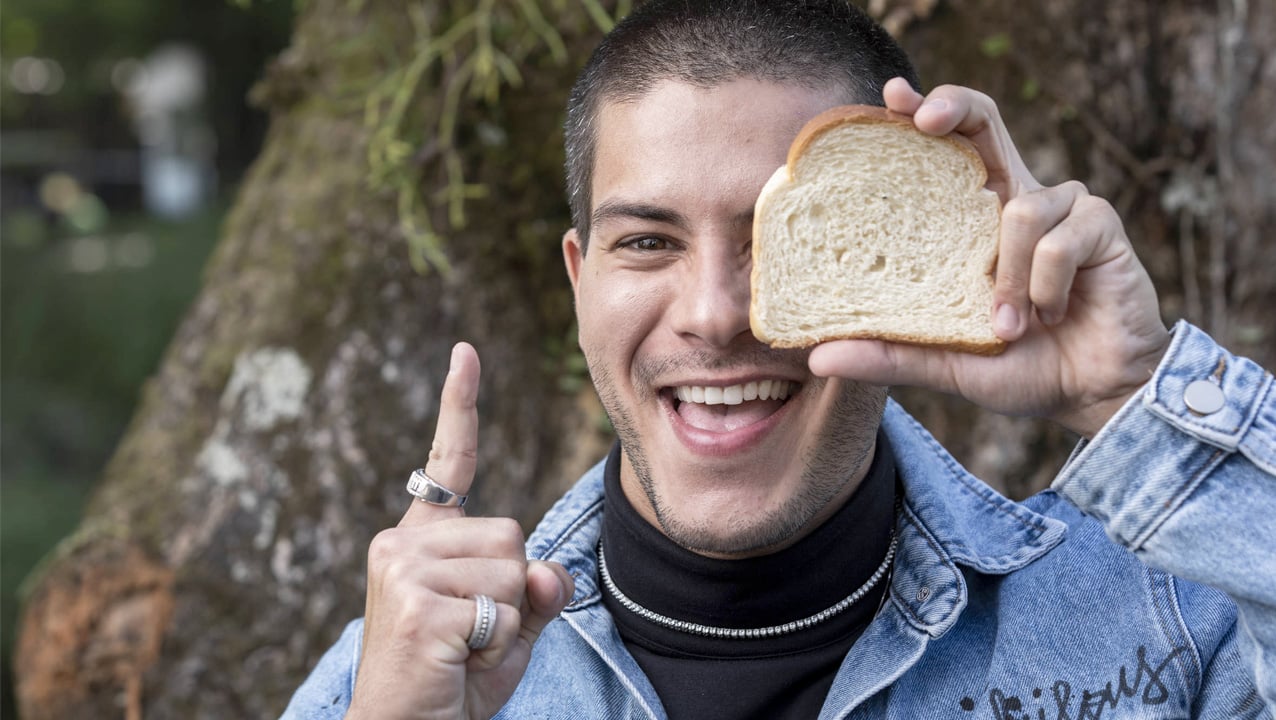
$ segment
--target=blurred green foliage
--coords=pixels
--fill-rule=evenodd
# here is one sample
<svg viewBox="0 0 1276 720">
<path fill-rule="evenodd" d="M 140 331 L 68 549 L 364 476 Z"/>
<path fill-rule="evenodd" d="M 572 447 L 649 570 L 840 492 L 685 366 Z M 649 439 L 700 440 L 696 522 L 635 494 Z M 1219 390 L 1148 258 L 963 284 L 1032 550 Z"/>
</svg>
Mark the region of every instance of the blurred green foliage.
<svg viewBox="0 0 1276 720">
<path fill-rule="evenodd" d="M 0 717 L 14 717 L 11 659 L 20 583 L 57 542 L 74 528 L 93 485 L 129 422 L 143 382 L 156 371 L 163 351 L 199 287 L 201 270 L 217 238 L 222 216 L 237 183 L 258 150 L 268 120 L 247 105 L 248 92 L 270 59 L 287 45 L 294 8 L 293 0 L 256 0 L 250 4 L 213 0 L 96 0 L 3 0 L 0 8 L 0 169 L 4 170 L 4 202 L 0 207 L 0 702 Z M 138 188 L 118 184 L 100 189 L 76 174 L 106 151 L 117 156 L 139 151 L 127 102 L 111 79 L 123 63 L 134 63 L 171 42 L 190 46 L 205 58 L 208 88 L 202 108 L 217 140 L 215 161 L 219 200 L 212 206 L 180 221 L 163 221 L 143 215 Z M 55 94 L 24 94 L 16 90 L 10 74 L 17 59 L 30 56 L 53 60 L 64 77 Z M 82 204 L 55 214 L 40 204 L 33 191 L 54 172 L 83 186 Z"/>
<path fill-rule="evenodd" d="M 985 37 L 980 43 L 980 50 L 983 55 L 990 59 L 998 59 L 1004 56 L 1012 50 L 1012 41 L 1009 35 L 1005 33 L 998 33 Z"/>
<path fill-rule="evenodd" d="M 0 623 L 4 636 L 5 706 L 0 708 L 1 716 L 12 717 L 9 671 L 19 584 L 56 542 L 77 524 L 86 496 L 130 419 L 142 382 L 155 370 L 166 344 L 197 291 L 201 269 L 216 240 L 222 208 L 213 208 L 181 222 L 164 222 L 141 216 L 114 218 L 100 235 L 84 236 L 44 226 L 22 213 L 10 213 L 0 231 L 0 464 L 3 480 L 0 508 Z M 75 269 L 74 253 L 86 253 L 85 247 L 105 249 L 105 265 L 91 273 Z M 149 248 L 150 261 L 143 266 L 119 262 L 140 247 Z"/>
<path fill-rule="evenodd" d="M 488 196 L 487 186 L 468 181 L 463 172 L 462 151 L 458 134 L 459 110 L 463 97 L 496 105 L 504 88 L 519 88 L 524 82 L 521 70 L 529 56 L 544 46 L 559 65 L 568 61 L 564 40 L 547 18 L 540 0 L 519 0 L 497 4 L 496 0 L 477 0 L 471 6 L 457 5 L 431 21 L 423 6 L 410 6 L 407 18 L 418 40 L 411 58 L 389 72 L 366 93 L 365 122 L 371 134 L 368 146 L 369 181 L 373 188 L 394 190 L 398 201 L 399 229 L 409 244 L 409 258 L 418 272 L 451 270 L 443 248 L 443 234 L 466 227 L 466 202 Z M 440 154 L 447 179 L 430 200 L 423 197 L 420 188 L 428 184 L 422 174 L 421 149 Z M 577 0 L 603 34 L 631 10 L 631 0 L 618 0 L 614 17 L 596 0 Z M 442 103 L 437 112 L 427 116 L 424 128 L 420 126 L 420 92 L 434 82 L 433 68 L 443 67 Z M 432 219 L 431 204 L 446 208 L 447 226 L 440 230 Z M 490 134 L 484 142 L 501 143 L 500 137 Z"/>
</svg>

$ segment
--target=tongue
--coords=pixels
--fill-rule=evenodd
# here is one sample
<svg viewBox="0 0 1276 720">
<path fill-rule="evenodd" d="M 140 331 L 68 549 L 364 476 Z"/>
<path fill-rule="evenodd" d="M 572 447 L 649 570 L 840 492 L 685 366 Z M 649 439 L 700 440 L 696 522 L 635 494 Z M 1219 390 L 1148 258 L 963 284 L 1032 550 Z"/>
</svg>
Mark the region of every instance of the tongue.
<svg viewBox="0 0 1276 720">
<path fill-rule="evenodd" d="M 773 414 L 784 402 L 780 400 L 758 400 L 744 402 L 737 405 L 707 405 L 690 402 L 681 402 L 678 407 L 678 412 L 682 419 L 690 425 L 700 429 L 715 432 L 730 432 L 758 422 Z"/>
</svg>

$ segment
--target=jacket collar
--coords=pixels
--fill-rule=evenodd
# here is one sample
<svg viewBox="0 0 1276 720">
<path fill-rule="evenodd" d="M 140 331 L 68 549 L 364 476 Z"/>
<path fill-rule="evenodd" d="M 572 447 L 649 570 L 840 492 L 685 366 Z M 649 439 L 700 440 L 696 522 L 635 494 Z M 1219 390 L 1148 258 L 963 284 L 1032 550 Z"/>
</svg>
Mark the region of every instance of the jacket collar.
<svg viewBox="0 0 1276 720">
<path fill-rule="evenodd" d="M 1063 540 L 1067 524 L 1044 516 L 1003 496 L 964 469 L 920 424 L 892 400 L 888 404 L 882 425 L 895 450 L 897 471 L 904 487 L 908 510 L 934 539 L 940 551 L 957 563 L 987 574 L 1004 574 L 1021 568 L 1041 557 Z"/>
<path fill-rule="evenodd" d="M 882 424 L 894 451 L 897 471 L 905 492 L 900 551 L 891 593 L 914 625 L 936 638 L 953 624 L 966 602 L 965 582 L 958 565 L 992 576 L 1012 572 L 1042 557 L 1065 538 L 1066 525 L 1009 500 L 969 473 L 915 420 L 892 400 L 888 404 Z M 528 544 L 528 557 L 559 561 L 575 578 L 576 588 L 569 610 L 599 601 L 596 547 L 601 532 L 604 460 L 595 465 L 547 514 Z"/>
<path fill-rule="evenodd" d="M 967 587 L 961 566 L 983 574 L 1002 575 L 1023 567 L 1045 555 L 1065 538 L 1066 524 L 1037 513 L 1000 495 L 961 467 L 921 425 L 892 401 L 888 406 L 882 424 L 895 453 L 897 471 L 906 495 L 899 530 L 901 540 L 890 595 L 907 624 L 935 639 L 943 635 L 956 624 L 968 601 Z"/>
<path fill-rule="evenodd" d="M 564 566 L 575 582 L 575 591 L 567 609 L 571 610 L 600 600 L 596 548 L 601 536 L 605 458 L 588 470 L 581 478 L 545 515 L 527 542 L 527 555 L 529 559 L 553 560 Z"/>
</svg>

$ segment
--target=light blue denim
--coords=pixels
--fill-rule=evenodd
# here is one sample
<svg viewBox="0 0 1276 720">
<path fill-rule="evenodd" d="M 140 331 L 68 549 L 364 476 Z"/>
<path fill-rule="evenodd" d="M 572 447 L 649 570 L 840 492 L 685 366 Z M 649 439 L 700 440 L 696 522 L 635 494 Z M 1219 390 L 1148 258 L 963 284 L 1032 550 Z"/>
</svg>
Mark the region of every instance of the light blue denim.
<svg viewBox="0 0 1276 720">
<path fill-rule="evenodd" d="M 1091 442 L 1080 445 L 1051 488 L 1020 504 L 1009 501 L 962 469 L 918 423 L 892 402 L 884 420 L 906 496 L 900 520 L 900 544 L 888 602 L 847 655 L 819 718 L 1062 720 L 1144 718 L 1271 718 L 1276 691 L 1276 392 L 1271 375 L 1249 361 L 1230 355 L 1199 330 L 1180 322 L 1166 357 L 1151 380 Z M 601 600 L 595 551 L 602 517 L 603 466 L 598 464 L 549 511 L 528 542 L 529 557 L 560 561 L 577 579 L 573 602 L 544 630 L 520 687 L 497 718 L 664 718 L 665 712 L 651 685 L 623 644 Z M 361 641 L 362 621 L 353 621 L 293 697 L 284 718 L 341 718 L 350 700 Z M 1215 376 L 1227 406 L 1209 416 L 1196 416 L 1182 402 L 1189 382 Z"/>
</svg>

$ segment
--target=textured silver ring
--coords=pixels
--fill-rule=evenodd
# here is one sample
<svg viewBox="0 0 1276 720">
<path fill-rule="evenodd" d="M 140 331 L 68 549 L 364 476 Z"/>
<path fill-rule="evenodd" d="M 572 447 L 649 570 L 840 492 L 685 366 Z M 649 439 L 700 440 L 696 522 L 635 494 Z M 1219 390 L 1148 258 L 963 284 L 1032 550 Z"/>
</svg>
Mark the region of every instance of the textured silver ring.
<svg viewBox="0 0 1276 720">
<path fill-rule="evenodd" d="M 483 650 L 490 644 L 494 631 L 497 615 L 497 609 L 495 601 L 487 595 L 480 594 L 475 596 L 476 611 L 474 624 L 467 641 L 468 647 L 474 650 Z"/>
<path fill-rule="evenodd" d="M 442 486 L 427 475 L 423 469 L 417 469 L 411 475 L 406 486 L 408 492 L 423 502 L 442 506 L 455 507 L 463 507 L 467 500 L 468 496 L 458 494 Z"/>
</svg>

